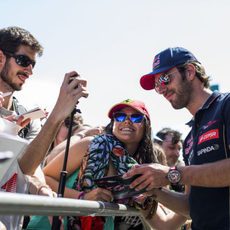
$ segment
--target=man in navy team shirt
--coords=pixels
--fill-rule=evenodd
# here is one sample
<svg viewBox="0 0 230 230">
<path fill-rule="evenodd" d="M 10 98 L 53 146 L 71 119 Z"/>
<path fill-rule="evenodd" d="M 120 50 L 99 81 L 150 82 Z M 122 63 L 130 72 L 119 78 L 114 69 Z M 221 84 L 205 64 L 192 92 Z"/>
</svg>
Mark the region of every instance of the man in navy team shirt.
<svg viewBox="0 0 230 230">
<path fill-rule="evenodd" d="M 209 78 L 206 74 L 203 66 L 192 53 L 181 47 L 175 47 L 166 49 L 155 56 L 153 63 L 153 71 L 150 73 L 141 77 L 140 82 L 141 86 L 146 90 L 156 89 L 154 90 L 165 97 L 171 104 L 174 109 L 178 109 L 187 108 L 193 117 L 189 123 L 191 130 L 184 142 L 183 149 L 183 155 L 186 166 L 172 167 L 164 166 L 157 164 L 142 165 L 131 170 L 123 177 L 129 177 L 141 173 L 143 175 L 134 181 L 130 186 L 139 189 L 146 187 L 149 195 L 154 194 L 159 202 L 178 213 L 192 219 L 192 229 L 195 230 L 230 230 L 230 190 L 229 192 L 230 183 L 230 94 L 226 93 L 212 92 L 209 88 Z M 166 189 L 155 189 L 171 184 L 175 185 L 180 183 L 186 185 L 186 192 L 183 194 L 172 192 Z"/>
</svg>

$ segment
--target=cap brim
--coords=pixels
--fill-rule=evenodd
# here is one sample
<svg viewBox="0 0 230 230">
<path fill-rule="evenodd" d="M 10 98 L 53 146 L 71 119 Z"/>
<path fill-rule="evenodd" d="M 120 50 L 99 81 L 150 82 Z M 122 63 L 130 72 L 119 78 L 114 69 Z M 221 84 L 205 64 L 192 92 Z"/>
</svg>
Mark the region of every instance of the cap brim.
<svg viewBox="0 0 230 230">
<path fill-rule="evenodd" d="M 141 77 L 140 82 L 141 87 L 146 90 L 151 90 L 155 88 L 155 74 L 151 73 L 147 74 Z"/>
<path fill-rule="evenodd" d="M 140 85 L 141 85 L 143 89 L 147 90 L 151 90 L 155 88 L 155 75 L 162 73 L 169 70 L 175 66 L 174 64 L 173 66 L 169 66 L 160 68 L 156 70 L 155 70 L 152 72 L 141 77 L 140 81 Z"/>
<path fill-rule="evenodd" d="M 130 107 L 136 110 L 137 111 L 138 111 L 142 114 L 147 115 L 145 114 L 140 110 L 133 106 L 126 103 L 122 104 L 124 103 L 120 103 L 112 107 L 108 113 L 108 117 L 111 119 L 113 118 L 113 114 L 116 112 L 121 110 L 126 107 Z"/>
</svg>

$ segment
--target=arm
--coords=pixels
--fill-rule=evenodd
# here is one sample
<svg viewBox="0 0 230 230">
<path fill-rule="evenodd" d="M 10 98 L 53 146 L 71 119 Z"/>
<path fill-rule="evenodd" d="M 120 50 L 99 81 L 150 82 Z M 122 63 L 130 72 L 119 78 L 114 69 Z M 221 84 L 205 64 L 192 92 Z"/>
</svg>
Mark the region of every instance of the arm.
<svg viewBox="0 0 230 230">
<path fill-rule="evenodd" d="M 177 168 L 181 174 L 181 183 L 187 185 L 193 186 L 214 187 L 223 187 L 230 186 L 230 159 L 226 159 L 215 162 L 199 165 L 181 166 Z M 134 187 L 138 190 L 145 188 L 148 190 L 153 190 L 151 189 L 163 187 L 169 184 L 169 182 L 167 178 L 167 174 L 169 170 L 169 166 L 165 166 L 155 163 L 151 164 L 147 164 L 141 165 L 134 167 L 127 173 L 122 177 L 131 177 L 138 173 L 143 175 L 139 177 L 130 185 L 131 188 Z"/>
<path fill-rule="evenodd" d="M 75 171 L 80 168 L 84 156 L 87 151 L 89 145 L 92 138 L 86 138 L 79 141 L 75 143 L 75 144 L 71 146 L 69 150 L 68 159 L 67 163 L 66 170 L 68 173 L 68 175 L 70 175 Z M 43 171 L 45 175 L 47 184 L 55 191 L 57 192 L 58 190 L 58 186 L 60 177 L 60 173 L 62 170 L 65 153 L 64 149 L 60 154 L 59 154 L 44 167 Z M 78 192 L 72 189 L 65 188 L 65 197 L 73 198 L 77 198 Z"/>
<path fill-rule="evenodd" d="M 46 122 L 37 136 L 29 145 L 26 149 L 24 153 L 18 161 L 19 165 L 21 169 L 24 174 L 33 175 L 35 170 L 40 164 L 44 158 L 49 148 L 49 147 L 55 136 L 59 126 L 64 119 L 71 113 L 79 99 L 82 97 L 87 97 L 88 94 L 86 90 L 86 81 L 80 78 L 79 76 L 69 83 L 71 77 L 77 74 L 75 71 L 66 74 L 60 90 L 59 96 L 53 110 L 50 115 Z"/>
<path fill-rule="evenodd" d="M 212 163 L 210 163 L 199 165 L 194 165 L 182 167 L 177 168 L 181 171 L 182 177 L 182 183 L 184 184 L 196 186 L 211 187 L 226 187 L 230 186 L 230 159 L 226 159 Z"/>
<path fill-rule="evenodd" d="M 72 146 L 70 147 L 67 165 L 67 171 L 70 175 L 71 174 L 81 166 L 83 158 L 86 152 L 93 137 L 87 137 L 77 142 Z M 60 177 L 60 173 L 62 169 L 62 166 L 64 158 L 64 151 L 57 156 L 48 164 L 45 166 L 43 170 L 45 175 L 47 184 L 55 191 L 58 191 L 58 186 Z M 110 201 L 112 200 L 112 196 L 111 192 L 105 189 L 100 188 L 96 188 L 89 192 L 88 192 L 84 195 L 84 199 L 87 200 L 91 200 Z M 80 193 L 77 191 L 73 189 L 65 188 L 65 192 L 64 196 L 70 198 L 78 198 L 78 197 Z"/>
<path fill-rule="evenodd" d="M 150 225 L 151 227 L 155 229 L 168 230 L 178 230 L 183 225 L 186 220 L 186 217 L 183 216 L 175 213 L 174 212 L 170 212 L 167 214 L 165 213 L 163 209 L 165 208 L 160 205 L 159 204 L 155 215 L 150 219 L 146 219 L 146 220 Z"/>
<path fill-rule="evenodd" d="M 190 218 L 189 213 L 189 204 L 188 199 L 189 189 L 186 185 L 186 188 L 185 193 L 180 193 L 169 190 L 165 188 L 159 189 L 155 189 L 154 192 L 157 201 L 165 206 L 171 210 L 184 216 L 188 218 Z"/>
<path fill-rule="evenodd" d="M 53 148 L 46 158 L 45 161 L 45 165 L 46 165 L 59 154 L 63 151 L 65 151 L 66 145 L 67 140 L 66 142 L 66 140 L 62 142 Z M 74 145 L 74 144 L 80 140 L 81 140 L 81 137 L 79 136 L 71 136 L 70 145 L 70 147 Z"/>
<path fill-rule="evenodd" d="M 97 135 L 101 134 L 103 129 L 100 127 L 96 127 L 92 128 L 88 128 L 81 131 L 71 136 L 70 145 L 71 146 L 76 142 L 80 140 L 85 137 L 90 136 Z M 46 162 L 45 163 L 47 164 L 55 157 L 65 149 L 67 140 L 65 140 L 53 148 L 52 150 L 46 158 Z"/>
</svg>

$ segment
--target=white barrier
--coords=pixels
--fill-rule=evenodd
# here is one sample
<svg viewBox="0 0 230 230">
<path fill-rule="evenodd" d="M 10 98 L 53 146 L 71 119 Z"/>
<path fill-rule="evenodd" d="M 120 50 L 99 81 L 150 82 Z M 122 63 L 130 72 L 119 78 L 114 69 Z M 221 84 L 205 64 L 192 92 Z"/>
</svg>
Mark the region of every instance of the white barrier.
<svg viewBox="0 0 230 230">
<path fill-rule="evenodd" d="M 53 198 L 34 195 L 19 194 L 0 192 L 0 215 L 52 215 L 61 216 L 74 215 L 89 216 L 87 215 L 96 216 L 139 216 L 141 215 L 139 211 L 135 209 L 122 204 L 119 204 L 103 202 L 94 201 L 78 200 L 66 198 Z"/>
</svg>

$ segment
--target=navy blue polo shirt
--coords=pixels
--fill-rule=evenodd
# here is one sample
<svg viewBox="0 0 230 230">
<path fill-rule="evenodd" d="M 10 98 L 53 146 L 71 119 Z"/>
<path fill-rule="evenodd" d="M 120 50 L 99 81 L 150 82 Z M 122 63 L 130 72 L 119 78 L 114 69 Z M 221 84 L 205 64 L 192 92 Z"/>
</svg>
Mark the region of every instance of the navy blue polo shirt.
<svg viewBox="0 0 230 230">
<path fill-rule="evenodd" d="M 195 115 L 194 119 L 191 123 L 192 129 L 184 141 L 183 152 L 184 161 L 186 165 L 199 165 L 218 161 L 230 157 L 230 94 L 222 94 L 215 91 L 208 99 L 204 105 Z M 230 187 L 209 188 L 196 186 L 191 186 L 189 197 L 190 211 L 190 215 L 192 219 L 192 230 L 230 230 Z"/>
</svg>

